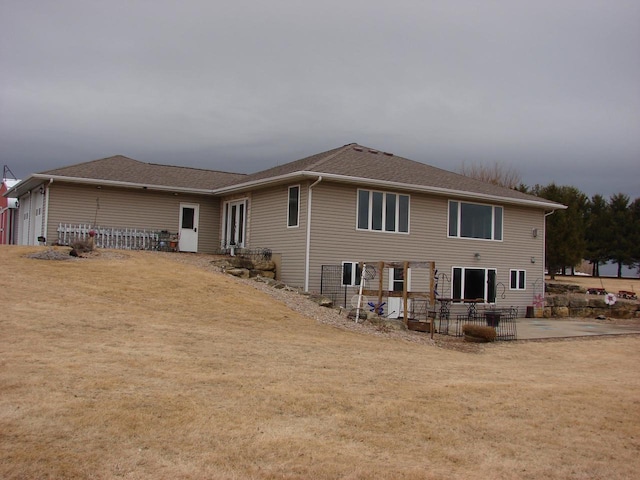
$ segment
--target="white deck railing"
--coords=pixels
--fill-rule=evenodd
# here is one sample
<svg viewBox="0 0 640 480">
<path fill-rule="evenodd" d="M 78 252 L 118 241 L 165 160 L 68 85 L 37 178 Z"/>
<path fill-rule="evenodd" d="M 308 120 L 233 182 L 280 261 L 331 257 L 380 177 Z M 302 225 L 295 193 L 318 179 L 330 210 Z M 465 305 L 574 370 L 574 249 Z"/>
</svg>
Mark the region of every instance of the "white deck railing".
<svg viewBox="0 0 640 480">
<path fill-rule="evenodd" d="M 58 245 L 70 245 L 79 240 L 84 241 L 88 240 L 90 236 L 89 232 L 93 230 L 95 233 L 94 240 L 96 247 L 101 248 L 116 249 L 139 250 L 155 250 L 160 249 L 166 245 L 161 245 L 162 241 L 169 242 L 169 233 L 164 231 L 128 228 L 108 227 L 94 226 L 90 224 L 64 224 L 60 223 L 58 229 Z"/>
</svg>

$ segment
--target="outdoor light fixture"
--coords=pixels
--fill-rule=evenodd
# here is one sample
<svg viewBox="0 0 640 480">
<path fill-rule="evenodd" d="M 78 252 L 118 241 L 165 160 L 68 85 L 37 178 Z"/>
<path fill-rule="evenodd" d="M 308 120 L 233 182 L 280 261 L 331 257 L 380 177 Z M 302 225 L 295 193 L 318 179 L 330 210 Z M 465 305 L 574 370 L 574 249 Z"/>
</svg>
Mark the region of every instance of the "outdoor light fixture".
<svg viewBox="0 0 640 480">
<path fill-rule="evenodd" d="M 537 228 L 533 228 L 532 231 L 532 236 L 533 238 L 537 238 L 538 234 L 538 230 Z"/>
<path fill-rule="evenodd" d="M 474 256 L 476 260 L 480 260 L 481 255 L 479 254 L 481 253 L 476 252 L 474 255 Z"/>
<path fill-rule="evenodd" d="M 536 262 L 536 259 L 533 255 L 530 260 L 532 264 Z"/>
</svg>

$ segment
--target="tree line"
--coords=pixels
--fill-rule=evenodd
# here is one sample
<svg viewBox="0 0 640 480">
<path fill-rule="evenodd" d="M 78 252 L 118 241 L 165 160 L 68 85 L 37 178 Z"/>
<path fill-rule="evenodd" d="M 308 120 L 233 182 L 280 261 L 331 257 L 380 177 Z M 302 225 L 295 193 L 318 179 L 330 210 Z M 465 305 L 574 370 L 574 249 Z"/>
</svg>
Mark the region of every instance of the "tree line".
<svg viewBox="0 0 640 480">
<path fill-rule="evenodd" d="M 546 266 L 550 274 L 560 271 L 564 274 L 567 268 L 572 269 L 586 259 L 592 264 L 592 276 L 600 276 L 599 266 L 611 262 L 617 264 L 617 277 L 622 277 L 622 266 L 640 269 L 640 198 L 631 201 L 628 195 L 621 193 L 612 195 L 608 200 L 598 193 L 590 198 L 573 186 L 559 186 L 553 183 L 546 186 L 537 185 L 531 188 L 521 185 L 517 190 L 566 205 L 567 210 L 558 210 L 546 217 Z"/>
</svg>

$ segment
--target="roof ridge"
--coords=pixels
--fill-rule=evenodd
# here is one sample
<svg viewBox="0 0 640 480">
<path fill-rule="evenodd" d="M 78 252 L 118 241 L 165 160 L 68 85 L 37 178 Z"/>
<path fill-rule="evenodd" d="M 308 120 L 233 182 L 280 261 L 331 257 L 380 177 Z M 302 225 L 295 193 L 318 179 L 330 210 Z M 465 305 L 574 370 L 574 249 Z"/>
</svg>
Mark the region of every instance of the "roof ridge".
<svg viewBox="0 0 640 480">
<path fill-rule="evenodd" d="M 229 171 L 216 170 L 198 167 L 192 167 L 180 165 L 171 165 L 148 162 L 147 165 L 154 166 L 174 168 L 178 168 L 182 169 L 193 170 L 208 172 L 228 174 L 235 175 L 239 175 L 246 176 L 246 173 L 228 172 Z"/>
<path fill-rule="evenodd" d="M 107 160 L 119 158 L 145 165 L 147 163 L 121 154 L 109 155 L 111 156 L 90 160 L 86 161 L 64 166 L 40 172 L 41 174 L 45 174 L 59 170 L 66 169 L 72 167 L 76 167 L 82 165 L 86 165 Z"/>
<path fill-rule="evenodd" d="M 358 145 L 357 143 L 351 143 L 345 145 L 334 152 L 334 153 L 320 159 L 314 163 L 308 166 L 307 170 L 312 170 L 317 167 L 330 160 L 342 153 L 350 147 Z"/>
</svg>

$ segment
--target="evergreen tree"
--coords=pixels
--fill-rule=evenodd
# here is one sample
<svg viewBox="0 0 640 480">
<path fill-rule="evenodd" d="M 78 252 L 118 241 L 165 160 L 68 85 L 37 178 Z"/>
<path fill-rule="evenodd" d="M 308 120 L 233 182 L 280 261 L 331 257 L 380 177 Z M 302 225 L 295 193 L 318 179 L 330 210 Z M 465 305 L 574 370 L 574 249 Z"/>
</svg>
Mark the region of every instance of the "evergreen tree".
<svg viewBox="0 0 640 480">
<path fill-rule="evenodd" d="M 636 198 L 631 204 L 629 208 L 630 212 L 631 224 L 630 240 L 631 246 L 631 255 L 633 263 L 638 269 L 640 274 L 640 198 Z"/>
<path fill-rule="evenodd" d="M 611 230 L 610 229 L 610 211 L 608 203 L 602 195 L 596 194 L 592 198 L 587 205 L 585 221 L 585 234 L 586 248 L 585 259 L 590 261 L 592 265 L 592 275 L 596 277 L 600 276 L 599 268 L 600 264 L 606 262 L 610 255 Z"/>
<path fill-rule="evenodd" d="M 585 255 L 586 248 L 585 233 L 585 224 L 584 220 L 588 199 L 584 194 L 574 187 L 568 186 L 558 186 L 553 183 L 545 187 L 534 186 L 533 192 L 543 198 L 567 205 L 567 210 L 558 210 L 546 218 L 546 264 L 552 279 L 558 270 L 564 271 L 567 266 L 573 267 L 581 262 Z"/>
<path fill-rule="evenodd" d="M 611 238 L 609 259 L 613 261 L 617 264 L 617 277 L 622 278 L 622 265 L 633 266 L 632 249 L 633 248 L 631 235 L 632 231 L 632 223 L 631 211 L 629 207 L 629 197 L 621 193 L 613 195 L 610 199 L 610 230 Z"/>
</svg>

